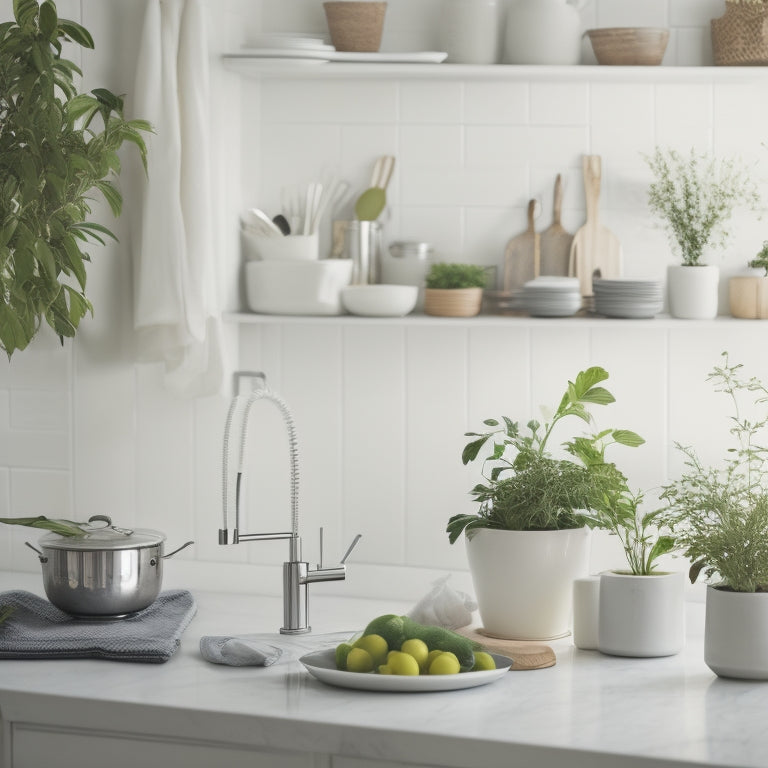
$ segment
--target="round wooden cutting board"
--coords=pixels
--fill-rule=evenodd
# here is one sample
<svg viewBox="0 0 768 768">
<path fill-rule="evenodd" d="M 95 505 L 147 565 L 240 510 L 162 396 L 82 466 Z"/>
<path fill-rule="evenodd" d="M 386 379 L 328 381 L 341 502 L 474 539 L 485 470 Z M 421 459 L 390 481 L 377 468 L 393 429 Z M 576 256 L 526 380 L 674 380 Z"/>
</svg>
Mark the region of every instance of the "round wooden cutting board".
<svg viewBox="0 0 768 768">
<path fill-rule="evenodd" d="M 520 671 L 541 669 L 551 667 L 556 664 L 556 655 L 551 647 L 543 643 L 532 641 L 521 641 L 496 638 L 484 634 L 482 627 L 464 627 L 453 631 L 479 643 L 491 652 L 501 654 L 513 659 L 513 664 L 509 671 Z"/>
</svg>

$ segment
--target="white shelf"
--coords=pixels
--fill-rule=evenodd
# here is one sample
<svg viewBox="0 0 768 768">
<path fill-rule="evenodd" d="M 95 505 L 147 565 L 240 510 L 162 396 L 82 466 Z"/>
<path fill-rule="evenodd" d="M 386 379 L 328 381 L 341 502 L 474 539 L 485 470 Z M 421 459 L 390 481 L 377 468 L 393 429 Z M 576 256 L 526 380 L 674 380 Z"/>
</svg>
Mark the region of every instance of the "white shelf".
<svg viewBox="0 0 768 768">
<path fill-rule="evenodd" d="M 265 79 L 416 79 L 465 80 L 498 80 L 540 82 L 554 81 L 603 82 L 625 82 L 724 83 L 768 80 L 768 67 L 746 67 L 600 66 L 596 65 L 562 66 L 495 65 L 481 66 L 450 64 L 350 63 L 332 62 L 310 65 L 292 65 L 278 66 L 276 62 L 255 57 L 223 58 L 225 68 L 246 77 Z"/>
<path fill-rule="evenodd" d="M 728 316 L 720 316 L 711 320 L 685 320 L 663 315 L 648 319 L 629 319 L 609 318 L 595 315 L 560 318 L 541 318 L 525 316 L 496 315 L 484 314 L 468 318 L 458 318 L 431 316 L 422 314 L 412 314 L 402 317 L 367 317 L 347 315 L 322 316 L 308 315 L 271 315 L 246 312 L 228 312 L 223 315 L 224 322 L 239 325 L 289 325 L 300 324 L 357 325 L 452 326 L 463 325 L 467 327 L 540 326 L 553 326 L 562 325 L 585 327 L 613 325 L 655 327 L 672 327 L 679 328 L 687 324 L 700 325 L 704 324 L 719 325 L 739 323 L 748 324 L 762 321 L 738 319 Z"/>
</svg>

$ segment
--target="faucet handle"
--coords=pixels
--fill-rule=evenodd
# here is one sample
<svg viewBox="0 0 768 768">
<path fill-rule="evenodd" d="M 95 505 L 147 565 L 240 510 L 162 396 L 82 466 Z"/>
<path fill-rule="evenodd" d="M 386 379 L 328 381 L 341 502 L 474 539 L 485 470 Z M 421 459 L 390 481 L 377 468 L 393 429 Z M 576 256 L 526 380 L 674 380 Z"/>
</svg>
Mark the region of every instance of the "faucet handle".
<svg viewBox="0 0 768 768">
<path fill-rule="evenodd" d="M 343 565 L 354 548 L 362 537 L 362 534 L 357 534 L 340 561 L 340 565 Z M 318 565 L 318 569 L 320 570 L 324 569 L 323 560 L 323 535 L 324 529 L 320 526 L 320 557 Z"/>
</svg>

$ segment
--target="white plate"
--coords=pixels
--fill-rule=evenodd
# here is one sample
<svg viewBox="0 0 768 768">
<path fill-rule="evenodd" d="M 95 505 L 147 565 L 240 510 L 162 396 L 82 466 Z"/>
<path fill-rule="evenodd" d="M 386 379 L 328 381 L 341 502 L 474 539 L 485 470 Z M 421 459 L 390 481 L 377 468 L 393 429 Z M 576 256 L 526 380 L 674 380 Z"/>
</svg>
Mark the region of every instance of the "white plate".
<svg viewBox="0 0 768 768">
<path fill-rule="evenodd" d="M 305 35 L 298 33 L 261 33 L 251 38 L 249 44 L 242 49 L 275 48 L 326 48 L 330 50 L 335 50 L 334 46 L 329 46 L 323 38 Z"/>
<path fill-rule="evenodd" d="M 262 48 L 244 49 L 242 51 L 235 53 L 224 54 L 224 58 L 235 59 L 270 59 L 275 58 L 310 59 L 320 59 L 327 60 L 332 56 L 336 55 L 333 48 L 329 45 L 328 49 L 324 48 L 310 49 Z"/>
<path fill-rule="evenodd" d="M 304 655 L 299 659 L 310 674 L 322 682 L 339 687 L 373 691 L 418 692 L 426 692 L 456 690 L 486 685 L 502 678 L 512 664 L 512 659 L 501 655 L 491 654 L 498 667 L 494 670 L 461 673 L 452 675 L 422 675 L 418 676 L 384 675 L 372 673 L 359 673 L 337 670 L 335 660 L 335 649 L 328 649 Z"/>
<path fill-rule="evenodd" d="M 328 56 L 332 61 L 347 62 L 414 63 L 442 63 L 448 56 L 447 52 L 442 52 L 424 51 L 426 52 L 384 53 L 336 52 Z"/>
</svg>

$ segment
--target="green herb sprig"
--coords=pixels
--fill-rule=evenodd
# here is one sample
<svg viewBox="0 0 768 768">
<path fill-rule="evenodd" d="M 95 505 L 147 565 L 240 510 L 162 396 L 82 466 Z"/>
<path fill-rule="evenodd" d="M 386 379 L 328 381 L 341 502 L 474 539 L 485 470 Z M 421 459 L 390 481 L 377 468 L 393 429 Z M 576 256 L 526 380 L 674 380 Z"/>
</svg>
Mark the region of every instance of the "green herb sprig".
<svg viewBox="0 0 768 768">
<path fill-rule="evenodd" d="M 432 289 L 443 289 L 484 288 L 487 282 L 487 275 L 483 267 L 477 265 L 442 262 L 431 265 L 425 281 L 426 287 Z"/>
</svg>

